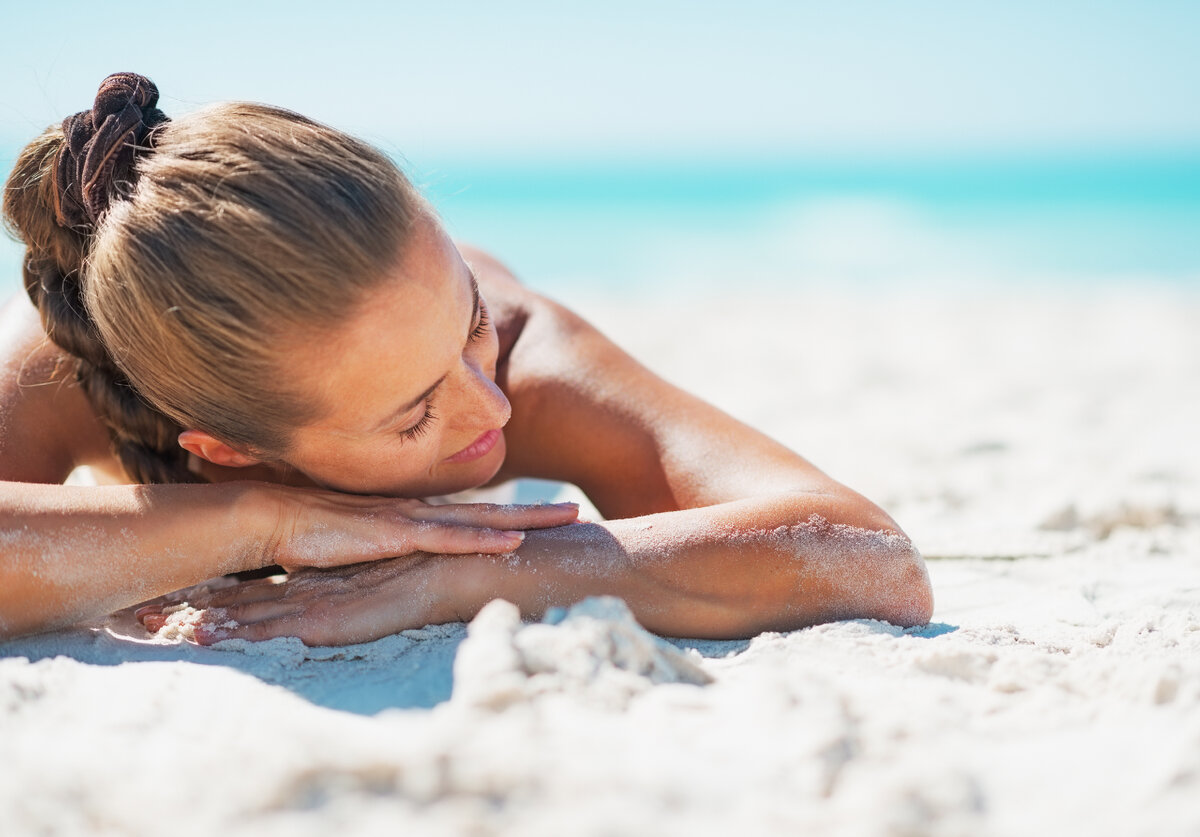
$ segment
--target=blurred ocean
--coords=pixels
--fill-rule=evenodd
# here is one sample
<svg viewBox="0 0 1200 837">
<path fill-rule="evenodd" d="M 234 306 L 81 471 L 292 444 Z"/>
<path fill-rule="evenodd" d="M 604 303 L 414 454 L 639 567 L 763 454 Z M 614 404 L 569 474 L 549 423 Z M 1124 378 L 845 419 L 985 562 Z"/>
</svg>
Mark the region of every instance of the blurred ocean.
<svg viewBox="0 0 1200 837">
<path fill-rule="evenodd" d="M 1009 285 L 1087 288 L 1099 284 L 1157 283 L 1200 289 L 1200 153 L 891 160 L 652 162 L 504 164 L 401 162 L 412 178 L 435 203 L 454 236 L 484 246 L 506 261 L 528 283 L 551 294 L 670 293 L 684 286 L 700 290 L 840 286 L 871 290 L 902 286 L 939 291 Z M 7 238 L 0 246 L 0 275 L 9 290 L 18 288 L 20 248 Z M 0 163 L 8 172 L 15 149 L 0 149 Z"/>
<path fill-rule="evenodd" d="M 566 283 L 624 290 L 679 287 L 743 288 L 749 286 L 849 284 L 870 287 L 903 283 L 936 289 L 1005 283 L 1084 285 L 1095 283 L 1159 282 L 1200 288 L 1200 154 L 1193 155 L 894 162 L 647 164 L 410 170 L 437 204 L 454 234 L 495 250 L 529 282 L 550 291 Z"/>
</svg>

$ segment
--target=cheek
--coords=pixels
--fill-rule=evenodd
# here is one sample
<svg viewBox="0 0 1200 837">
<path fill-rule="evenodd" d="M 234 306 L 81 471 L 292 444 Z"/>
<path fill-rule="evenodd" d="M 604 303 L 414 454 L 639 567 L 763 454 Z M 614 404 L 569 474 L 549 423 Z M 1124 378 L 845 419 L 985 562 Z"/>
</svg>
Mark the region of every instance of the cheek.
<svg viewBox="0 0 1200 837">
<path fill-rule="evenodd" d="M 439 419 L 438 426 L 418 440 L 409 440 L 393 445 L 375 462 L 377 468 L 385 462 L 387 470 L 401 478 L 412 479 L 419 479 L 432 473 L 440 460 L 443 435 L 442 423 Z"/>
</svg>

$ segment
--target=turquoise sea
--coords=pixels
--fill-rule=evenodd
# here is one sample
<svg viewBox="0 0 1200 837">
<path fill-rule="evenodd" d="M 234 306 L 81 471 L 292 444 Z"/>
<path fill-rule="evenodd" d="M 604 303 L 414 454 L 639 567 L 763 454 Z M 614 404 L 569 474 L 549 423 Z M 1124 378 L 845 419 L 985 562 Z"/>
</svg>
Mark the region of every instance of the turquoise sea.
<svg viewBox="0 0 1200 837">
<path fill-rule="evenodd" d="M 400 161 L 438 208 L 454 236 L 492 249 L 529 283 L 550 293 L 675 292 L 684 287 L 707 291 L 794 286 L 973 288 L 992 285 L 1085 287 L 1105 284 L 1152 283 L 1200 289 L 1200 152 L 885 159 L 647 160 L 596 162 L 505 163 Z M 19 284 L 19 246 L 7 239 L 0 246 L 0 274 L 12 290 Z M 7 172 L 14 152 L 4 148 L 0 160 Z"/>
</svg>

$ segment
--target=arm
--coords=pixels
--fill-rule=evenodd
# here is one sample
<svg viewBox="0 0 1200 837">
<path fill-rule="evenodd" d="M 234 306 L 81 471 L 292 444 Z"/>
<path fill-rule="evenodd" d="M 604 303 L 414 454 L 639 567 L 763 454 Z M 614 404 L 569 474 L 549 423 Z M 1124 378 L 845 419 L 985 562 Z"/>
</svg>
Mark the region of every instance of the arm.
<svg viewBox="0 0 1200 837">
<path fill-rule="evenodd" d="M 765 630 L 785 630 L 838 618 L 869 617 L 911 626 L 929 621 L 933 597 L 922 558 L 891 518 L 865 498 L 828 477 L 797 454 L 652 374 L 574 314 L 525 290 L 485 254 L 469 254 L 492 308 L 510 307 L 523 329 L 507 342 L 501 330 L 502 361 L 496 378 L 513 403 L 513 418 L 506 430 L 509 454 L 501 477 L 527 476 L 568 481 L 580 486 L 610 521 L 531 533 L 514 557 L 429 557 L 371 567 L 367 584 L 356 567 L 304 578 L 302 584 L 222 591 L 202 604 L 220 605 L 239 627 L 223 634 L 197 634 L 204 641 L 234 636 L 257 639 L 290 634 L 320 644 L 360 641 L 426 623 L 469 618 L 490 599 L 500 596 L 516 603 L 527 617 L 593 594 L 620 594 L 643 624 L 659 633 L 700 637 L 743 637 Z M 414 606 L 413 591 L 434 588 L 448 591 L 436 607 Z"/>
<path fill-rule="evenodd" d="M 902 533 L 835 524 L 814 511 L 813 498 L 786 494 L 599 524 L 583 524 L 532 534 L 517 554 L 520 560 L 472 557 L 466 570 L 456 566 L 447 581 L 467 615 L 475 613 L 493 597 L 514 601 L 525 615 L 540 617 L 548 607 L 567 605 L 589 595 L 608 594 L 622 596 L 642 625 L 660 634 L 701 638 L 738 638 L 770 630 L 785 631 L 813 624 L 847 618 L 875 618 L 906 626 L 927 623 L 931 607 L 928 578 L 919 555 Z M 832 513 L 830 502 L 822 504 L 827 514 Z"/>
<path fill-rule="evenodd" d="M 482 562 L 491 569 L 474 571 L 476 591 L 494 590 L 535 614 L 548 605 L 570 603 L 582 593 L 610 592 L 622 595 L 645 626 L 674 636 L 743 636 L 773 628 L 776 631 L 845 617 L 879 618 L 905 625 L 927 623 L 932 611 L 932 594 L 922 558 L 893 520 L 874 504 L 837 482 L 798 455 L 691 395 L 657 378 L 580 318 L 547 300 L 533 299 L 527 327 L 514 347 L 509 369 L 513 390 L 514 422 L 510 424 L 510 468 L 579 484 L 609 519 L 590 533 L 571 527 L 530 539 L 518 554 L 537 565 L 538 572 L 514 572 L 490 559 Z M 542 584 L 542 601 L 531 588 L 548 571 L 563 573 L 553 584 Z M 566 601 L 545 601 L 544 590 L 567 590 Z M 482 604 L 467 591 L 468 611 Z"/>
<path fill-rule="evenodd" d="M 478 505 L 428 506 L 420 501 L 350 495 L 252 482 L 233 482 L 224 484 L 93 487 L 0 483 L 0 639 L 54 628 L 97 616 L 225 574 L 270 566 L 327 567 L 425 551 L 443 554 L 509 552 L 526 536 L 521 529 L 560 525 L 574 520 L 575 508 L 562 506 L 531 507 Z"/>
<path fill-rule="evenodd" d="M 262 532 L 275 524 L 266 522 L 266 504 L 256 505 L 254 495 L 242 486 L 127 486 L 93 487 L 0 483 L 0 519 L 4 534 L 0 546 L 0 639 L 45 630 L 108 613 L 138 601 L 225 573 L 248 569 L 261 562 L 268 551 Z"/>
<path fill-rule="evenodd" d="M 567 606 L 590 595 L 619 595 L 644 627 L 661 634 L 699 638 L 736 638 L 845 618 L 876 618 L 907 626 L 928 622 L 930 605 L 928 578 L 919 555 L 902 534 L 832 524 L 817 515 L 794 525 L 773 525 L 808 509 L 802 498 L 781 496 L 775 502 L 747 501 L 595 524 L 577 524 L 529 533 L 515 555 L 420 555 L 324 571 L 295 573 L 284 583 L 252 582 L 192 599 L 193 607 L 208 608 L 194 636 L 205 645 L 231 638 L 258 640 L 294 635 L 311 645 L 334 645 L 367 641 L 409 628 L 469 619 L 495 597 L 516 603 L 526 618 L 538 618 L 553 606 Z"/>
<path fill-rule="evenodd" d="M 93 465 L 118 480 L 124 476 L 109 453 L 107 436 L 42 330 L 28 301 L 12 300 L 0 318 L 0 639 L 74 623 L 227 573 L 255 569 L 275 563 L 291 566 L 328 566 L 430 550 L 444 553 L 512 550 L 524 534 L 512 531 L 573 521 L 575 509 L 472 506 L 429 507 L 419 501 L 361 497 L 241 481 L 215 485 L 69 487 L 59 484 L 79 465 Z"/>
</svg>

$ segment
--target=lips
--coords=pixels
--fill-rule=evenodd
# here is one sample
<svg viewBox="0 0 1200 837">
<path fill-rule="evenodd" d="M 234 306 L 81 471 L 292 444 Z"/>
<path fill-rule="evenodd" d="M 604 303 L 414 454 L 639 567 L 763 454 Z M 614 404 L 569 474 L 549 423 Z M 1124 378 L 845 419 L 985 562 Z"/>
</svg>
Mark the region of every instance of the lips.
<svg viewBox="0 0 1200 837">
<path fill-rule="evenodd" d="M 445 460 L 449 463 L 460 463 L 472 461 L 481 458 L 491 451 L 502 437 L 502 430 L 494 429 L 485 432 L 467 447 Z"/>
</svg>

